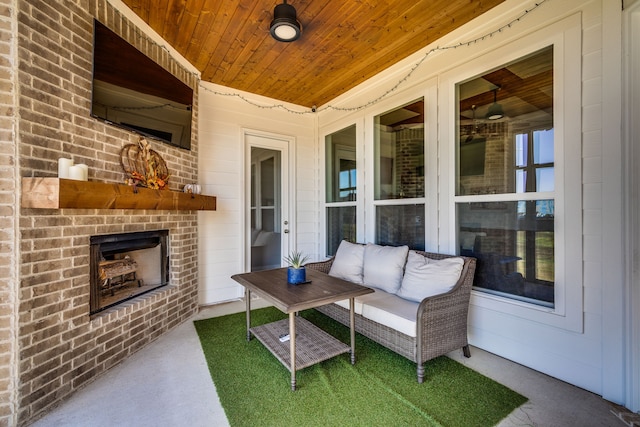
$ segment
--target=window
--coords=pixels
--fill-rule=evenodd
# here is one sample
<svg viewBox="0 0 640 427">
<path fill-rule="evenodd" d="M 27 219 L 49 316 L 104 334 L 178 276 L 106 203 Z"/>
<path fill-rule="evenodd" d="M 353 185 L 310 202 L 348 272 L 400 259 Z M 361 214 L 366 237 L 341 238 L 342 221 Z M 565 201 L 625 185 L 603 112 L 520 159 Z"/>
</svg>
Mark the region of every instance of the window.
<svg viewBox="0 0 640 427">
<path fill-rule="evenodd" d="M 326 197 L 327 255 L 334 255 L 341 241 L 346 240 L 352 242 L 356 242 L 356 207 L 355 203 L 357 199 L 356 183 L 357 173 L 356 150 L 356 126 L 354 125 L 325 136 L 326 174 Z"/>
<path fill-rule="evenodd" d="M 279 231 L 280 213 L 277 207 L 279 203 L 278 196 L 279 192 L 280 180 L 277 172 L 280 167 L 280 162 L 279 153 L 264 149 L 252 149 L 251 172 L 251 229 L 270 231 Z"/>
<path fill-rule="evenodd" d="M 555 154 L 553 112 L 553 45 L 456 85 L 458 112 L 457 133 L 456 214 L 459 253 L 477 258 L 476 278 L 474 284 L 477 290 L 554 308 L 555 254 Z"/>
<path fill-rule="evenodd" d="M 376 243 L 391 245 L 408 245 L 412 249 L 425 250 L 425 176 L 424 99 L 420 98 L 403 106 L 374 117 L 374 193 Z"/>
<path fill-rule="evenodd" d="M 516 171 L 516 193 L 527 192 L 550 191 L 554 191 L 554 169 L 553 165 L 554 139 L 553 129 L 533 130 L 515 135 L 515 141 L 516 159 L 515 163 Z"/>
</svg>

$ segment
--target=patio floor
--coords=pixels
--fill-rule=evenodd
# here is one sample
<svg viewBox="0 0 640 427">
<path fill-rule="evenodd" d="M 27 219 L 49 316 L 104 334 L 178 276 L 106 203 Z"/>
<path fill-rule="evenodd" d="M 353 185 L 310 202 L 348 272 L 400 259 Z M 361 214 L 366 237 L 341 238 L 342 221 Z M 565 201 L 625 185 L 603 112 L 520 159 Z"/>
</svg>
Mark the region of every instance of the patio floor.
<svg viewBox="0 0 640 427">
<path fill-rule="evenodd" d="M 163 336 L 67 399 L 32 425 L 36 427 L 123 426 L 149 427 L 175 426 L 204 427 L 229 425 L 216 393 L 192 322 L 186 322 Z M 471 348 L 471 359 L 464 358 L 461 351 L 453 352 L 450 357 L 507 386 L 529 398 L 529 402 L 517 409 L 498 425 L 503 427 L 528 426 L 612 426 L 617 427 L 639 425 L 620 419 L 626 411 L 594 394 L 476 348 Z M 194 319 L 213 317 L 244 310 L 244 302 L 237 301 L 201 309 Z"/>
</svg>

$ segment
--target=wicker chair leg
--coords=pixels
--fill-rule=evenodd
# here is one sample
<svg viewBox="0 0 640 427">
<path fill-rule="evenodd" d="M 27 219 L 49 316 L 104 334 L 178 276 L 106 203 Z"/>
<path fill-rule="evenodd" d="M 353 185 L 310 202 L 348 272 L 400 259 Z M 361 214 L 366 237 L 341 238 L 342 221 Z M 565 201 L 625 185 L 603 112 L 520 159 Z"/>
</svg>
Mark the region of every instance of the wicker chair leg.
<svg viewBox="0 0 640 427">
<path fill-rule="evenodd" d="M 424 374 L 425 372 L 423 364 L 417 364 L 417 381 L 420 385 L 421 384 L 424 382 Z"/>
<path fill-rule="evenodd" d="M 469 345 L 465 345 L 463 348 L 463 353 L 466 358 L 471 358 L 470 349 Z"/>
</svg>

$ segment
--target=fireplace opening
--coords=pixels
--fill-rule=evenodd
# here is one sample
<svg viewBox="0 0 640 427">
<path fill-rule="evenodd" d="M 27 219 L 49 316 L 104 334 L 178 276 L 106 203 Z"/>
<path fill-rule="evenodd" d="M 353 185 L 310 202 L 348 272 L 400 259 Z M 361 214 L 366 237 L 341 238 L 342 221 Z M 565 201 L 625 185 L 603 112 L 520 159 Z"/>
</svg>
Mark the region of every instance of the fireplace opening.
<svg viewBox="0 0 640 427">
<path fill-rule="evenodd" d="M 168 230 L 149 231 L 95 236 L 90 236 L 90 272 L 91 278 L 90 301 L 90 314 L 94 314 L 140 295 L 168 284 L 169 276 Z"/>
</svg>

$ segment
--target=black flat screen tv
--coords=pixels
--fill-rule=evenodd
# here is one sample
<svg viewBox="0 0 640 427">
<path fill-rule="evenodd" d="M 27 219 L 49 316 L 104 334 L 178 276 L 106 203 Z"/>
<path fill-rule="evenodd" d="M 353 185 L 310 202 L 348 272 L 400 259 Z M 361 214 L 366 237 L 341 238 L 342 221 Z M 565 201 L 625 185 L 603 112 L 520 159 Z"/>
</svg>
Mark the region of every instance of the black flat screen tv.
<svg viewBox="0 0 640 427">
<path fill-rule="evenodd" d="M 92 102 L 91 115 L 105 122 L 184 149 L 190 149 L 192 116 L 193 89 L 135 48 L 96 19 L 94 25 L 93 75 L 92 88 Z"/>
</svg>

